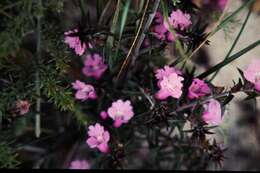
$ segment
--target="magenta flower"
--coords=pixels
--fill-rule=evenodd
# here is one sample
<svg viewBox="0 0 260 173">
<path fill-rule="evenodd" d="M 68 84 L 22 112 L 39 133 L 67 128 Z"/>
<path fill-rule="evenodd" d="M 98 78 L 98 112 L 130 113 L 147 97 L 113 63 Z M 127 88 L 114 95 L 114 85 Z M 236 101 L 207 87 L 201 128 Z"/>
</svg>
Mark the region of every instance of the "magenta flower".
<svg viewBox="0 0 260 173">
<path fill-rule="evenodd" d="M 107 119 L 108 115 L 106 111 L 102 111 L 100 112 L 100 116 L 103 120 Z"/>
<path fill-rule="evenodd" d="M 69 169 L 90 169 L 90 165 L 88 161 L 84 160 L 75 160 L 71 162 Z"/>
<path fill-rule="evenodd" d="M 159 82 L 159 86 L 160 90 L 156 93 L 155 97 L 160 100 L 164 100 L 168 98 L 168 97 L 179 98 L 182 94 L 182 89 L 183 85 L 182 82 L 184 79 L 184 78 L 180 76 L 176 73 L 172 73 L 168 76 L 164 76 L 162 80 L 160 81 Z"/>
<path fill-rule="evenodd" d="M 65 41 L 64 42 L 69 45 L 70 48 L 74 49 L 74 50 L 76 54 L 82 56 L 85 51 L 87 47 L 92 48 L 92 46 L 89 42 L 87 46 L 84 42 L 81 42 L 80 38 L 77 36 L 72 35 L 74 36 L 71 35 L 74 34 L 76 34 L 78 31 L 78 29 L 74 29 L 64 33 L 65 37 Z"/>
<path fill-rule="evenodd" d="M 163 17 L 161 13 L 157 11 L 154 18 L 154 23 L 152 27 L 151 26 L 151 31 L 153 32 L 155 37 L 160 40 L 162 41 L 167 40 L 167 41 L 171 41 L 173 40 L 168 40 L 168 38 L 172 39 L 167 35 L 169 35 L 168 31 L 165 27 L 163 23 Z"/>
<path fill-rule="evenodd" d="M 73 83 L 72 84 L 74 89 L 78 91 L 75 93 L 75 97 L 76 99 L 84 101 L 88 99 L 96 99 L 97 97 L 94 87 L 92 85 L 86 84 L 85 83 L 78 80 L 77 80 Z"/>
<path fill-rule="evenodd" d="M 17 102 L 16 100 L 15 107 L 17 111 L 18 111 L 20 115 L 23 115 L 29 112 L 30 105 L 29 101 L 25 100 L 18 100 Z"/>
<path fill-rule="evenodd" d="M 163 41 L 164 40 L 166 39 L 167 34 L 167 30 L 164 26 L 163 24 L 157 24 L 152 27 L 152 31 L 154 32 L 154 36 L 158 39 Z"/>
<path fill-rule="evenodd" d="M 202 119 L 207 123 L 212 123 L 210 124 L 218 125 L 220 124 L 222 120 L 221 115 L 221 107 L 220 103 L 216 100 L 214 99 L 210 99 L 212 100 L 209 100 L 207 104 L 203 105 L 204 109 L 203 116 L 202 114 Z"/>
<path fill-rule="evenodd" d="M 188 98 L 191 99 L 198 98 L 202 96 L 206 96 L 204 95 L 210 94 L 211 91 L 208 85 L 202 80 L 195 78 L 192 83 L 190 87 L 189 86 Z"/>
<path fill-rule="evenodd" d="M 88 133 L 89 137 L 86 142 L 90 147 L 91 148 L 98 148 L 101 152 L 105 153 L 109 152 L 109 148 L 108 143 L 110 139 L 110 137 L 109 132 L 104 130 L 104 127 L 99 124 L 100 123 L 96 123 L 95 126 L 92 125 L 88 127 Z"/>
<path fill-rule="evenodd" d="M 181 30 L 187 29 L 192 23 L 190 19 L 192 17 L 189 14 L 185 13 L 184 13 L 180 10 L 179 9 L 175 11 L 172 11 L 171 15 L 168 19 L 168 21 L 171 27 L 175 28 L 173 29 L 177 29 L 179 28 Z M 169 31 L 169 26 L 167 22 L 167 20 L 166 22 L 165 20 L 164 25 Z"/>
<path fill-rule="evenodd" d="M 96 79 L 100 79 L 102 75 L 106 70 L 108 65 L 104 64 L 103 58 L 98 54 L 90 55 L 90 54 L 86 56 L 84 63 L 83 74 L 84 74 L 88 77 L 94 77 Z"/>
<path fill-rule="evenodd" d="M 260 92 L 260 59 L 254 59 L 247 67 L 244 71 L 244 76 L 246 80 L 254 84 L 256 90 Z"/>
<path fill-rule="evenodd" d="M 134 116 L 133 107 L 131 106 L 131 102 L 129 100 L 125 101 L 125 102 L 120 99 L 115 102 L 113 102 L 111 107 L 109 108 L 107 112 L 108 112 L 108 116 L 114 120 L 114 127 L 118 128 L 119 127 L 124 123 L 128 123 L 129 120 Z"/>
</svg>

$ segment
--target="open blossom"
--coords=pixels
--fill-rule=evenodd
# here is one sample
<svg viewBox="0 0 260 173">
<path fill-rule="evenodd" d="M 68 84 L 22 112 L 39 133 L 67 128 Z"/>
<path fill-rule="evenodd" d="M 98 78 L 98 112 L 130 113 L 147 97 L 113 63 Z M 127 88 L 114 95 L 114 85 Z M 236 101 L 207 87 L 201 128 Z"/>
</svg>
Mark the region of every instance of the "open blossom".
<svg viewBox="0 0 260 173">
<path fill-rule="evenodd" d="M 255 89 L 260 92 L 260 59 L 254 59 L 247 67 L 244 71 L 244 75 L 245 79 L 254 84 L 255 85 Z"/>
<path fill-rule="evenodd" d="M 75 160 L 71 162 L 70 165 L 69 169 L 90 169 L 90 165 L 88 161 L 84 160 Z"/>
<path fill-rule="evenodd" d="M 78 80 L 77 80 L 73 83 L 72 84 L 74 89 L 78 91 L 75 93 L 75 97 L 76 99 L 84 101 L 88 99 L 96 99 L 97 97 L 94 87 L 92 85 L 86 84 L 85 83 Z"/>
<path fill-rule="evenodd" d="M 221 107 L 220 103 L 216 100 L 214 99 L 210 99 L 212 100 L 208 100 L 210 101 L 204 105 L 203 104 L 204 109 L 203 116 L 202 114 L 202 119 L 207 123 L 212 123 L 210 124 L 218 125 L 220 124 L 222 120 L 221 115 Z"/>
<path fill-rule="evenodd" d="M 103 58 L 98 54 L 94 54 L 92 55 L 88 54 L 85 59 L 84 63 L 83 74 L 87 76 L 88 77 L 94 77 L 96 79 L 100 79 L 102 75 L 106 70 L 108 66 L 105 64 Z"/>
<path fill-rule="evenodd" d="M 178 9 L 179 10 L 173 11 L 172 12 L 170 17 L 168 17 L 168 22 L 166 21 L 165 20 L 164 25 L 169 31 L 169 27 L 168 23 L 169 21 L 170 26 L 174 28 L 174 29 L 178 29 L 183 30 L 188 28 L 192 23 L 190 19 L 192 17 L 189 14 L 185 13 L 182 12 L 182 11 Z"/>
<path fill-rule="evenodd" d="M 108 143 L 110 139 L 110 135 L 108 131 L 104 130 L 104 127 L 102 126 L 98 123 L 97 123 L 93 126 L 94 125 L 90 125 L 88 128 L 88 135 L 89 137 L 86 142 L 90 147 L 91 148 L 98 148 L 101 152 L 105 153 L 109 152 L 109 148 Z"/>
<path fill-rule="evenodd" d="M 171 67 L 167 65 L 166 64 L 163 68 L 157 69 L 155 73 L 156 73 L 155 76 L 160 82 L 163 78 L 164 77 L 168 77 L 170 74 L 175 73 L 179 75 L 183 74 L 181 72 L 181 71 L 173 67 Z"/>
<path fill-rule="evenodd" d="M 156 70 L 155 75 L 155 76 L 158 80 L 157 84 L 160 89 L 156 94 L 155 97 L 158 99 L 162 100 L 166 99 L 170 96 L 175 98 L 179 98 L 181 96 L 182 92 L 182 87 L 183 85 L 181 81 L 184 79 L 180 76 L 182 74 L 180 70 L 174 68 L 167 65 L 166 64 L 163 68 Z"/>
<path fill-rule="evenodd" d="M 74 29 L 64 33 L 65 37 L 65 41 L 64 42 L 69 45 L 70 48 L 74 49 L 74 50 L 76 54 L 82 56 L 85 51 L 87 47 L 92 48 L 92 45 L 90 43 L 86 45 L 86 43 L 82 42 L 79 37 L 80 36 L 72 35 L 78 33 L 78 29 Z"/>
<path fill-rule="evenodd" d="M 198 97 L 204 96 L 208 94 L 210 94 L 211 91 L 210 90 L 209 86 L 202 80 L 196 78 L 194 79 L 193 80 L 193 81 L 190 87 L 189 86 L 189 90 L 188 95 L 189 99 L 200 98 Z"/>
<path fill-rule="evenodd" d="M 108 110 L 107 112 L 109 117 L 113 119 L 114 121 L 114 127 L 118 128 L 119 127 L 124 123 L 128 123 L 128 122 L 134 115 L 133 108 L 130 101 L 128 100 L 124 102 L 124 101 L 120 99 L 112 103 L 112 105 Z"/>
<path fill-rule="evenodd" d="M 18 100 L 17 102 L 16 100 L 15 107 L 17 111 L 18 111 L 20 115 L 23 115 L 29 112 L 30 105 L 29 101 L 25 100 Z"/>
</svg>

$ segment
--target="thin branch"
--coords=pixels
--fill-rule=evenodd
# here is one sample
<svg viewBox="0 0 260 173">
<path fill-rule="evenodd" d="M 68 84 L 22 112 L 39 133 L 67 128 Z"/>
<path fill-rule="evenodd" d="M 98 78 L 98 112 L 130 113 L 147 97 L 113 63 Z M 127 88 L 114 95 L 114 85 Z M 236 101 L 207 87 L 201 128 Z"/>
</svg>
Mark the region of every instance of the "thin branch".
<svg viewBox="0 0 260 173">
<path fill-rule="evenodd" d="M 132 65 L 133 67 L 139 54 L 139 51 L 142 44 L 146 35 L 146 33 L 149 29 L 150 25 L 151 25 L 154 18 L 160 2 L 160 0 L 156 0 L 154 3 L 153 10 L 152 8 L 152 13 L 150 13 L 148 18 L 144 26 L 140 37 L 137 43 L 137 45 L 134 51 L 133 57 L 132 60 Z"/>
<path fill-rule="evenodd" d="M 233 93 L 230 91 L 225 92 L 215 96 L 213 95 L 214 96 L 210 96 L 201 101 L 195 101 L 187 105 L 182 106 L 177 109 L 175 110 L 177 111 L 170 112 L 169 115 L 177 115 L 178 112 L 181 112 L 187 109 L 194 107 L 194 106 L 200 104 L 198 105 L 202 105 L 206 103 L 211 99 L 216 99 L 229 96 L 231 94 L 233 94 L 239 92 L 251 92 L 254 90 L 250 90 L 246 89 L 245 90 L 241 89 L 241 90 L 234 92 Z"/>
<path fill-rule="evenodd" d="M 148 8 L 150 0 L 147 0 L 146 3 L 144 11 L 139 25 L 136 35 L 132 44 L 126 57 L 124 61 L 116 78 L 116 81 L 120 81 L 119 80 L 124 70 L 127 66 L 129 62 L 129 58 L 135 46 L 139 35 L 141 31 L 141 29 L 143 25 L 144 20 L 146 12 Z"/>
</svg>

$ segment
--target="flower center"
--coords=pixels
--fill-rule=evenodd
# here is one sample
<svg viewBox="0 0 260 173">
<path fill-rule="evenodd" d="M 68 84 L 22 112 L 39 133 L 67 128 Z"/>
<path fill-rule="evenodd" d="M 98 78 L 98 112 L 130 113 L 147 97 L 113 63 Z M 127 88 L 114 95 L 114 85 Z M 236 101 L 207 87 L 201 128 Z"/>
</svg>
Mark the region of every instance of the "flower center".
<svg viewBox="0 0 260 173">
<path fill-rule="evenodd" d="M 168 78 L 166 82 L 166 87 L 170 92 L 174 92 L 175 91 L 177 86 L 172 83 L 171 82 Z"/>
<path fill-rule="evenodd" d="M 118 110 L 115 115 L 116 118 L 119 118 L 123 116 L 123 112 L 119 110 Z"/>
<path fill-rule="evenodd" d="M 101 143 L 103 140 L 103 136 L 102 135 L 98 135 L 100 136 L 96 136 L 98 137 L 96 138 L 99 143 Z"/>
</svg>

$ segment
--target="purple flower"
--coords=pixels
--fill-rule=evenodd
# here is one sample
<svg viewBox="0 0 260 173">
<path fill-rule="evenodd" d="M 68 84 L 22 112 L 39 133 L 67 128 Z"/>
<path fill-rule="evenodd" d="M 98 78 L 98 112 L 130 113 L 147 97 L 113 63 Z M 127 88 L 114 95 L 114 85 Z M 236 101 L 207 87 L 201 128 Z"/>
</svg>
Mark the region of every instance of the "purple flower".
<svg viewBox="0 0 260 173">
<path fill-rule="evenodd" d="M 220 124 L 222 120 L 221 115 L 221 107 L 220 103 L 216 100 L 214 99 L 209 100 L 204 106 L 203 104 L 204 109 L 203 116 L 202 114 L 202 119 L 207 123 L 212 123 L 210 124 L 218 125 Z"/>
<path fill-rule="evenodd" d="M 247 67 L 244 71 L 244 75 L 245 79 L 255 85 L 255 89 L 260 92 L 260 59 L 254 59 Z"/>
<path fill-rule="evenodd" d="M 86 142 L 90 147 L 91 148 L 98 148 L 101 152 L 105 153 L 109 152 L 109 148 L 108 143 L 110 139 L 110 136 L 108 131 L 105 131 L 103 126 L 102 126 L 98 123 L 96 123 L 95 126 L 92 125 L 88 127 L 88 135 L 89 137 Z"/>
<path fill-rule="evenodd" d="M 80 38 L 77 36 L 72 35 L 75 34 L 78 32 L 78 29 L 74 29 L 64 33 L 65 37 L 65 38 L 64 42 L 69 45 L 70 48 L 74 49 L 74 50 L 76 54 L 82 56 L 85 51 L 87 47 L 92 48 L 92 46 L 89 42 L 87 45 L 83 42 L 81 42 Z"/>
<path fill-rule="evenodd" d="M 87 76 L 88 77 L 93 77 L 98 80 L 99 79 L 101 78 L 102 74 L 106 71 L 107 67 L 106 63 L 105 65 L 103 59 L 99 54 L 90 55 L 90 54 L 86 56 L 84 63 L 83 74 Z"/>
<path fill-rule="evenodd" d="M 195 78 L 192 83 L 190 87 L 189 86 L 188 98 L 191 99 L 198 98 L 202 96 L 204 96 L 208 94 L 210 94 L 211 91 L 207 84 L 202 80 Z"/>
<path fill-rule="evenodd" d="M 107 112 L 108 112 L 108 116 L 114 120 L 114 127 L 118 128 L 119 127 L 124 123 L 128 123 L 128 122 L 134 115 L 133 108 L 130 101 L 129 100 L 125 101 L 125 102 L 120 99 L 115 102 L 113 102 L 111 107 L 109 108 Z"/>
<path fill-rule="evenodd" d="M 75 97 L 76 99 L 84 101 L 88 99 L 96 99 L 97 97 L 94 87 L 92 85 L 86 84 L 85 83 L 78 80 L 77 80 L 73 83 L 72 84 L 74 89 L 78 91 L 75 93 Z"/>
<path fill-rule="evenodd" d="M 88 161 L 84 160 L 75 160 L 71 162 L 69 169 L 90 169 L 90 165 Z"/>
<path fill-rule="evenodd" d="M 175 11 L 172 11 L 171 15 L 168 19 L 168 21 L 171 27 L 175 28 L 173 29 L 177 29 L 179 28 L 181 30 L 187 29 L 192 23 L 190 19 L 192 17 L 189 14 L 185 13 L 184 13 L 180 10 L 179 9 Z M 167 22 L 165 20 L 164 25 L 169 31 L 169 26 Z"/>
<path fill-rule="evenodd" d="M 172 36 L 168 31 L 164 25 L 163 18 L 162 14 L 161 13 L 157 11 L 154 18 L 154 23 L 151 28 L 151 30 L 154 34 L 154 36 L 158 39 L 162 41 L 166 40 L 172 42 L 170 41 L 174 41 L 174 40 Z"/>
</svg>

